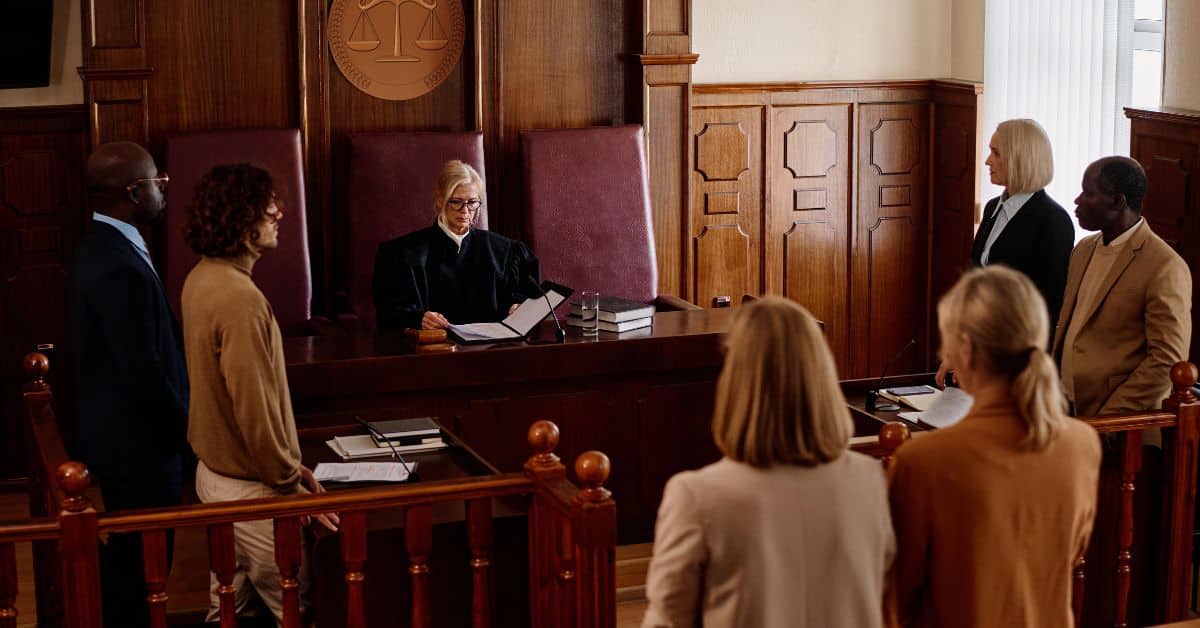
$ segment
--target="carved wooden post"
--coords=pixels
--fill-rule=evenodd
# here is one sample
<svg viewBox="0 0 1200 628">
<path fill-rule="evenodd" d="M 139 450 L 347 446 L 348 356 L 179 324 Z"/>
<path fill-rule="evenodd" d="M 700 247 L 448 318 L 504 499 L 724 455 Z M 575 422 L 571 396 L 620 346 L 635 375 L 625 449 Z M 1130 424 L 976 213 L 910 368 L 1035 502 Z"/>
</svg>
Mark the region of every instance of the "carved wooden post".
<svg viewBox="0 0 1200 628">
<path fill-rule="evenodd" d="M 557 513 L 544 496 L 535 490 L 528 518 L 528 533 L 530 581 L 530 603 L 531 619 L 535 628 L 557 627 L 560 607 L 560 588 L 557 581 L 558 559 L 557 543 L 546 542 L 550 539 L 557 539 L 559 535 L 555 522 Z M 539 486 L 554 479 L 565 477 L 565 468 L 554 451 L 559 441 L 559 429 L 553 422 L 543 420 L 532 423 L 526 438 L 534 452 L 523 467 Z"/>
<path fill-rule="evenodd" d="M 100 628 L 102 624 L 99 579 L 98 539 L 96 513 L 85 493 L 90 485 L 90 474 L 86 466 L 77 462 L 65 462 L 57 468 L 56 479 L 65 496 L 59 518 L 61 533 L 59 541 L 59 553 L 65 624 L 74 628 Z"/>
<path fill-rule="evenodd" d="M 50 369 L 49 359 L 42 353 L 34 352 L 26 355 L 22 361 L 22 368 L 27 377 L 23 390 L 28 471 L 30 480 L 28 489 L 30 514 L 35 517 L 48 517 L 57 515 L 58 507 L 54 502 L 53 478 L 48 477 L 41 457 L 36 450 L 32 424 L 41 414 L 41 409 L 52 405 L 52 390 L 45 377 Z M 62 596 L 60 586 L 57 546 L 53 540 L 33 541 L 34 590 L 38 623 L 41 628 L 57 628 L 63 624 Z"/>
<path fill-rule="evenodd" d="M 616 505 L 607 489 L 602 486 L 610 475 L 611 467 L 608 457 L 599 451 L 589 451 L 580 455 L 575 464 L 575 473 L 582 487 L 572 502 L 572 527 L 575 546 L 576 586 L 575 606 L 577 627 L 612 628 L 616 625 L 615 602 Z"/>
<path fill-rule="evenodd" d="M 280 585 L 282 594 L 283 628 L 301 628 L 301 619 L 298 574 L 302 558 L 302 537 L 300 520 L 296 517 L 274 519 L 274 537 L 276 562 L 280 573 Z"/>
<path fill-rule="evenodd" d="M 881 428 L 878 436 L 880 445 L 884 450 L 884 455 L 880 458 L 886 470 L 890 466 L 894 457 L 895 451 L 906 441 L 910 438 L 910 431 L 906 424 L 899 421 L 891 421 L 884 424 Z"/>
<path fill-rule="evenodd" d="M 16 568 L 15 545 L 11 543 L 0 543 L 0 628 L 15 628 L 18 615 L 16 607 L 16 600 L 18 592 L 18 582 Z"/>
<path fill-rule="evenodd" d="M 236 591 L 233 581 L 236 570 L 236 553 L 234 528 L 232 523 L 222 523 L 209 526 L 208 530 L 210 570 L 215 574 L 218 583 L 217 590 L 219 605 L 220 628 L 237 628 L 236 605 L 235 595 Z"/>
<path fill-rule="evenodd" d="M 1176 414 L 1176 428 L 1164 430 L 1164 451 L 1163 496 L 1164 502 L 1159 559 L 1161 574 L 1158 604 L 1159 618 L 1165 622 L 1183 621 L 1187 616 L 1192 588 L 1192 575 L 1193 527 L 1195 514 L 1200 442 L 1200 403 L 1190 389 L 1198 380 L 1197 367 L 1189 362 L 1179 362 L 1171 370 L 1173 393 L 1163 404 L 1163 409 Z"/>
<path fill-rule="evenodd" d="M 1137 475 L 1141 468 L 1142 435 L 1140 431 L 1125 432 L 1122 459 L 1121 503 L 1119 510 L 1118 535 L 1118 549 L 1116 575 L 1115 628 L 1125 628 L 1128 624 L 1129 595 L 1131 584 L 1131 569 L 1134 523 L 1133 501 Z"/>
<path fill-rule="evenodd" d="M 342 512 L 340 524 L 341 551 L 344 568 L 346 586 L 347 618 L 346 625 L 350 628 L 366 628 L 365 607 L 365 580 L 364 565 L 367 558 L 366 517 L 363 511 Z"/>
<path fill-rule="evenodd" d="M 165 530 L 153 530 L 142 533 L 142 546 L 144 575 L 147 588 L 147 600 L 151 623 L 154 628 L 167 628 L 168 624 L 167 610 L 168 596 L 166 590 L 168 571 L 168 559 L 167 534 Z"/>
<path fill-rule="evenodd" d="M 408 508 L 405 513 L 405 542 L 409 560 L 409 570 L 411 581 L 412 602 L 411 611 L 411 624 L 413 628 L 431 628 L 433 624 L 431 611 L 432 599 L 430 594 L 429 557 L 432 550 L 432 508 L 428 505 L 416 505 Z"/>
<path fill-rule="evenodd" d="M 473 582 L 472 593 L 472 628 L 487 628 L 492 625 L 491 617 L 492 607 L 491 566 L 493 537 L 492 504 L 490 498 L 468 500 L 467 507 L 468 539 L 472 558 L 470 562 Z"/>
</svg>

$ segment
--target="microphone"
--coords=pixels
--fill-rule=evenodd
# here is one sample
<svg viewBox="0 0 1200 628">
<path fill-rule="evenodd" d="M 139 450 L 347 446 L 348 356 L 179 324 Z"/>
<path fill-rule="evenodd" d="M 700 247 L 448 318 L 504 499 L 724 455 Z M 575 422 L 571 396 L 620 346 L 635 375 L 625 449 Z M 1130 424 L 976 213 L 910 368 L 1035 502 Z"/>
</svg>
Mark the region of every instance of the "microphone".
<svg viewBox="0 0 1200 628">
<path fill-rule="evenodd" d="M 361 417 L 356 415 L 353 419 L 367 429 L 378 440 L 386 443 L 391 450 L 393 455 L 402 465 L 406 471 L 409 479 L 413 478 L 413 472 L 411 467 L 404 459 L 395 447 L 393 443 Z"/>
<path fill-rule="evenodd" d="M 535 279 L 532 275 L 527 275 L 525 279 L 527 284 L 535 287 L 537 291 L 545 300 L 550 310 L 550 314 L 554 321 L 556 329 L 555 332 L 555 343 L 560 344 L 565 343 L 566 334 L 560 323 L 552 303 L 549 299 L 547 293 Z"/>
<path fill-rule="evenodd" d="M 894 411 L 899 410 L 899 406 L 895 404 L 889 403 L 881 405 L 877 405 L 877 398 L 887 373 L 894 364 L 908 349 L 916 344 L 916 338 L 914 336 L 897 352 L 885 366 L 876 387 L 867 391 L 865 407 L 868 412 L 872 412 L 877 410 L 884 411 Z"/>
</svg>

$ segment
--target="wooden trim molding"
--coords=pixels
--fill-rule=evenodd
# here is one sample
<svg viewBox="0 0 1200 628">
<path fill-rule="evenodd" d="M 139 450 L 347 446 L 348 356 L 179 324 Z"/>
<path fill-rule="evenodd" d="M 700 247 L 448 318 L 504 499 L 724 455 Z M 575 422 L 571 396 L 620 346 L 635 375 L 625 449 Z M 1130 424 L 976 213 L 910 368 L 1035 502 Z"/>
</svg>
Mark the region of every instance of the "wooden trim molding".
<svg viewBox="0 0 1200 628">
<path fill-rule="evenodd" d="M 153 76 L 155 69 L 151 67 L 119 67 L 109 68 L 81 66 L 76 69 L 80 77 L 85 81 L 110 80 L 126 80 L 147 79 Z"/>
<path fill-rule="evenodd" d="M 1200 111 L 1170 107 L 1149 107 L 1143 108 L 1125 107 L 1125 115 L 1131 119 L 1141 119 L 1195 125 L 1200 126 Z"/>
<path fill-rule="evenodd" d="M 726 94 L 772 92 L 788 92 L 808 90 L 839 89 L 864 89 L 875 88 L 898 89 L 908 88 L 917 89 L 927 89 L 935 82 L 930 80 L 868 80 L 866 81 L 827 81 L 793 82 L 739 83 L 715 84 L 693 84 L 693 92 L 697 94 Z"/>
<path fill-rule="evenodd" d="M 642 66 L 661 65 L 693 65 L 697 63 L 700 55 L 694 54 L 641 54 L 637 56 Z"/>
</svg>

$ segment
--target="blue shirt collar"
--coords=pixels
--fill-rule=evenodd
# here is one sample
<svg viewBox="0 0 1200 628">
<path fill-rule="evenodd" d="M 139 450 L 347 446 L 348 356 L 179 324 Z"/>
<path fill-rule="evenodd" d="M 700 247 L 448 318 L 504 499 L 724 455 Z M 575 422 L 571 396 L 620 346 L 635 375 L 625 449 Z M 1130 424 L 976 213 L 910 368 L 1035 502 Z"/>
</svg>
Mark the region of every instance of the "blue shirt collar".
<svg viewBox="0 0 1200 628">
<path fill-rule="evenodd" d="M 93 220 L 107 224 L 115 228 L 141 253 L 148 256 L 148 249 L 144 239 L 136 227 L 130 224 L 103 214 L 93 212 Z"/>
</svg>

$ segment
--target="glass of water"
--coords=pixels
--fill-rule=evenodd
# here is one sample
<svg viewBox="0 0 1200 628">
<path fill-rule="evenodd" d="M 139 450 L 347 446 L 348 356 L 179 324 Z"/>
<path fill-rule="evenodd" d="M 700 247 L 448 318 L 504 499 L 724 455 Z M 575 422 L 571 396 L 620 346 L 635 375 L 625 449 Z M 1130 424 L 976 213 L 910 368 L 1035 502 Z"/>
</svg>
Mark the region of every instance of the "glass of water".
<svg viewBox="0 0 1200 628">
<path fill-rule="evenodd" d="M 598 324 L 599 320 L 598 315 L 599 295 L 598 291 L 584 290 L 580 294 L 581 320 L 581 334 L 585 336 L 597 336 L 599 329 Z"/>
</svg>

